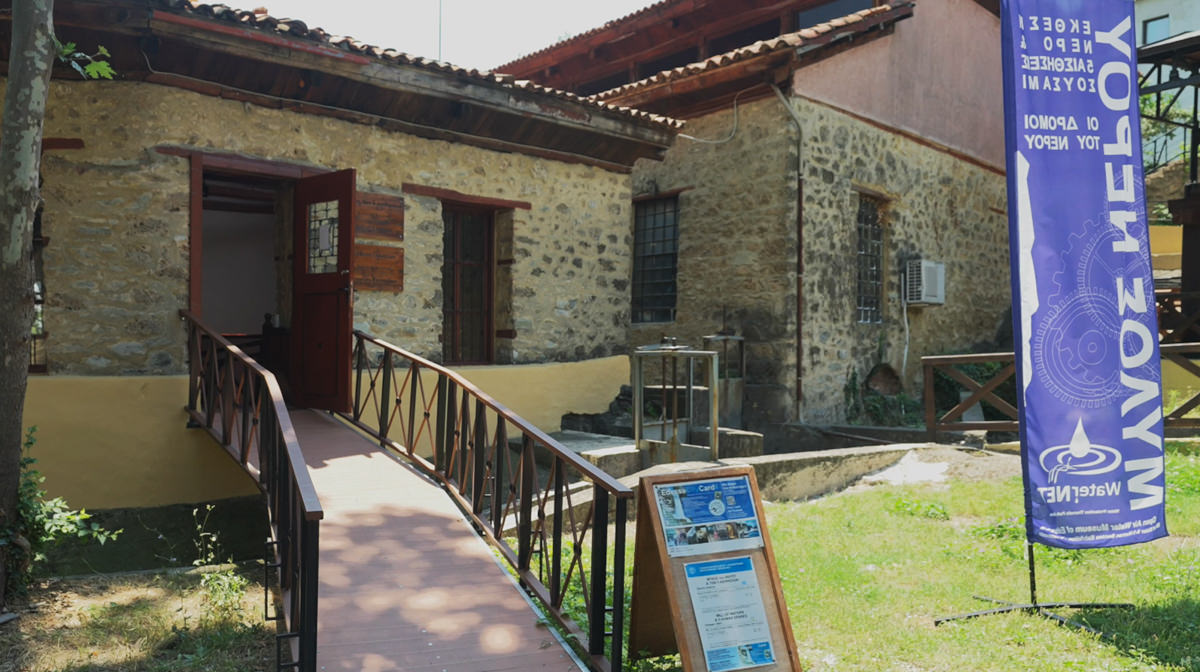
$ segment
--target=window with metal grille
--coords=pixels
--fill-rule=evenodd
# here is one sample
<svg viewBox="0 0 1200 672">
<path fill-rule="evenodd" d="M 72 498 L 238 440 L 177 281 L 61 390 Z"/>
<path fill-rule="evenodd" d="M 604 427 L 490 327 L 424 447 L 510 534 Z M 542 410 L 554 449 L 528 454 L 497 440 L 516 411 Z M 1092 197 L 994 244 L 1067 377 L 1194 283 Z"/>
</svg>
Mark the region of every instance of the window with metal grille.
<svg viewBox="0 0 1200 672">
<path fill-rule="evenodd" d="M 857 248 L 856 259 L 857 281 L 857 322 L 862 323 L 878 323 L 882 322 L 883 276 L 883 228 L 880 215 L 884 203 L 879 199 L 860 194 L 857 218 Z"/>
<path fill-rule="evenodd" d="M 635 213 L 632 300 L 632 321 L 636 323 L 643 322 L 666 322 L 675 320 L 677 259 L 678 251 L 678 197 L 671 197 L 635 202 Z"/>
</svg>

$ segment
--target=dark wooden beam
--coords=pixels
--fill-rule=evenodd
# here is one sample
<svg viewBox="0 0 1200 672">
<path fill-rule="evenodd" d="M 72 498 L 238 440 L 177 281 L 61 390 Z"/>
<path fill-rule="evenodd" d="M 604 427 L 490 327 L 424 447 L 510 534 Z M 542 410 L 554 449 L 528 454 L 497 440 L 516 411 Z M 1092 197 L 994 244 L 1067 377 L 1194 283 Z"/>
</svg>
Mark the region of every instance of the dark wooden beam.
<svg viewBox="0 0 1200 672">
<path fill-rule="evenodd" d="M 405 193 L 436 198 L 443 201 L 469 205 L 476 205 L 499 209 L 514 209 L 531 210 L 532 206 L 529 202 L 466 194 L 454 190 L 411 183 L 404 183 L 401 190 Z"/>
<path fill-rule="evenodd" d="M 83 149 L 85 145 L 83 139 L 79 138 L 45 137 L 42 141 L 41 151 L 62 150 L 72 150 Z"/>
</svg>

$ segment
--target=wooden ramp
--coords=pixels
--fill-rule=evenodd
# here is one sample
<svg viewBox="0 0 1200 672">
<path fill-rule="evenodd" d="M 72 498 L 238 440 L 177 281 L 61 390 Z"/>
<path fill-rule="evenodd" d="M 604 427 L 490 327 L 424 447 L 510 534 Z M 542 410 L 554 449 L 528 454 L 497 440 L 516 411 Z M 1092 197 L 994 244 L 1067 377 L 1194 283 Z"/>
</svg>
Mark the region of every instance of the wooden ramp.
<svg viewBox="0 0 1200 672">
<path fill-rule="evenodd" d="M 327 671 L 428 670 L 438 672 L 525 670 L 578 670 L 582 667 L 548 627 L 538 624 L 538 616 L 511 577 L 497 563 L 487 543 L 478 537 L 447 494 L 437 485 L 328 414 L 299 409 L 290 415 L 325 514 L 321 525 L 318 612 L 317 669 Z"/>
</svg>

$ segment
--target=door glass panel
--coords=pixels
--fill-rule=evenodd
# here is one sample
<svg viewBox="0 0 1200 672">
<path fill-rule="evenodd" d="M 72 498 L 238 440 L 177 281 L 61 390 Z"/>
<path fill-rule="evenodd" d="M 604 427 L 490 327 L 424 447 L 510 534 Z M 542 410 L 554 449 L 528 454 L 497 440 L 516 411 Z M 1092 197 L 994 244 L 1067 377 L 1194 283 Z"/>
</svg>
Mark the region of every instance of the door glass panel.
<svg viewBox="0 0 1200 672">
<path fill-rule="evenodd" d="M 309 273 L 313 274 L 336 273 L 338 258 L 338 200 L 309 204 L 308 211 Z"/>
</svg>

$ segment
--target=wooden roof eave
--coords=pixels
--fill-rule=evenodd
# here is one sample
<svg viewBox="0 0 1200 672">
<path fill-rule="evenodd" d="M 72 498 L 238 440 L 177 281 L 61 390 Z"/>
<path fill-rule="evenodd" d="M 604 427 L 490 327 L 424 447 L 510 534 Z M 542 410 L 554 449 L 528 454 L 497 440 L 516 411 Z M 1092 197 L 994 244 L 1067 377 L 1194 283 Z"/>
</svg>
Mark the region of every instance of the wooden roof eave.
<svg viewBox="0 0 1200 672">
<path fill-rule="evenodd" d="M 737 62 L 724 67 L 707 70 L 688 77 L 674 79 L 632 90 L 624 94 L 620 93 L 601 99 L 610 104 L 633 107 L 647 107 L 666 98 L 720 86 L 744 79 L 749 84 L 769 83 L 784 84 L 797 59 L 795 50 L 784 50 L 765 54 Z"/>
<path fill-rule="evenodd" d="M 743 79 L 749 84 L 752 75 L 774 69 L 774 83 L 783 83 L 779 73 L 786 68 L 785 78 L 800 67 L 827 58 L 864 43 L 893 33 L 897 22 L 912 17 L 912 5 L 908 4 L 888 12 L 873 15 L 861 22 L 840 28 L 809 39 L 795 47 L 761 54 L 703 70 L 689 77 L 681 77 L 635 87 L 623 93 L 620 88 L 596 95 L 597 99 L 610 104 L 653 110 L 662 108 L 657 103 L 678 94 L 689 93 Z"/>
<path fill-rule="evenodd" d="M 155 10 L 150 17 L 149 26 L 151 33 L 215 51 L 290 67 L 308 68 L 397 91 L 437 98 L 461 101 L 498 114 L 519 114 L 590 133 L 604 135 L 627 142 L 631 140 L 661 148 L 669 147 L 675 132 L 662 124 L 639 120 L 616 112 L 609 112 L 587 104 L 532 91 L 470 79 L 451 72 L 441 72 L 401 63 L 387 63 L 360 55 L 246 28 L 240 28 Z"/>
</svg>

